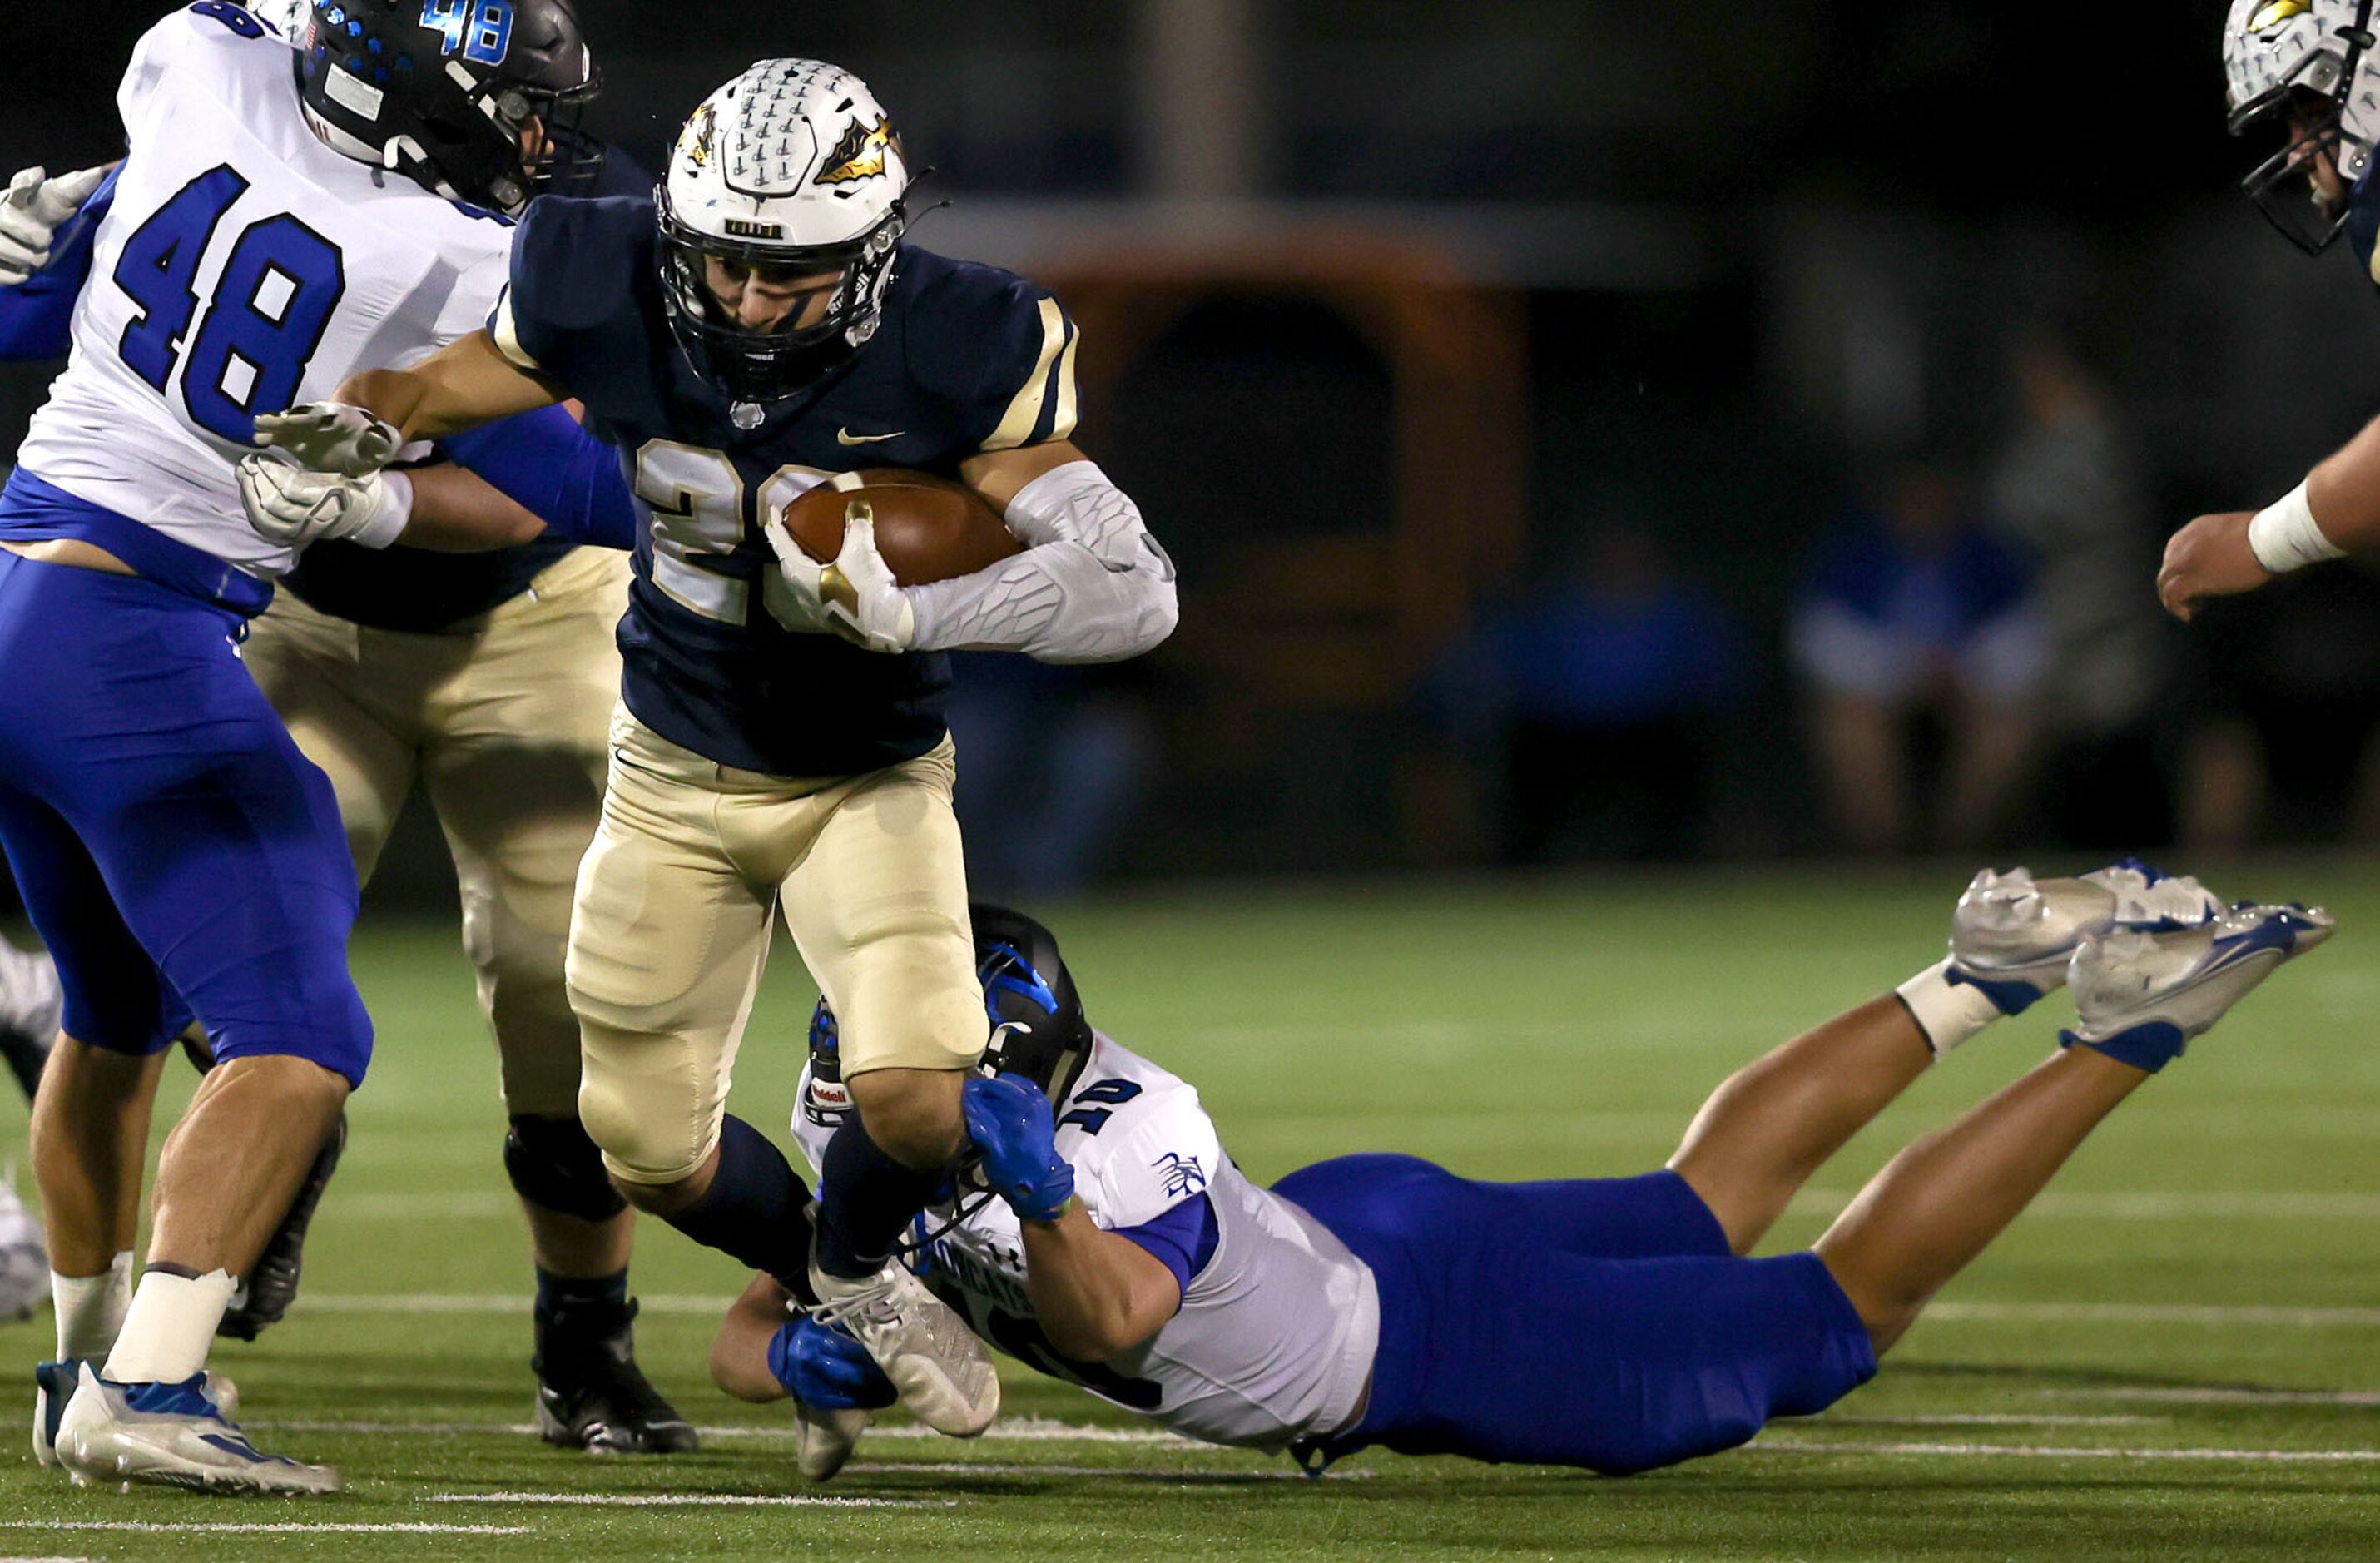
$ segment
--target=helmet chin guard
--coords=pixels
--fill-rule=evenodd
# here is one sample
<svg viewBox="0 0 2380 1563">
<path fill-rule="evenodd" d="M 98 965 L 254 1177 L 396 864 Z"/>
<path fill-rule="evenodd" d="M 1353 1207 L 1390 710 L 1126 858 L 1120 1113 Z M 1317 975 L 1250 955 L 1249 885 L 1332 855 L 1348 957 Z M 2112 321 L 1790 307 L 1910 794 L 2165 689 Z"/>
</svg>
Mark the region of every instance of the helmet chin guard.
<svg viewBox="0 0 2380 1563">
<path fill-rule="evenodd" d="M 792 59 L 762 61 L 716 92 L 687 120 L 657 197 L 662 294 L 674 337 L 697 374 L 733 404 L 738 427 L 758 427 L 764 405 L 797 396 L 847 361 L 877 332 L 907 218 L 909 172 L 899 135 L 866 84 L 845 70 L 823 62 Z M 824 311 L 808 323 L 758 329 L 743 324 L 710 285 L 714 264 L 729 274 L 820 280 L 808 295 L 826 294 Z"/>
</svg>

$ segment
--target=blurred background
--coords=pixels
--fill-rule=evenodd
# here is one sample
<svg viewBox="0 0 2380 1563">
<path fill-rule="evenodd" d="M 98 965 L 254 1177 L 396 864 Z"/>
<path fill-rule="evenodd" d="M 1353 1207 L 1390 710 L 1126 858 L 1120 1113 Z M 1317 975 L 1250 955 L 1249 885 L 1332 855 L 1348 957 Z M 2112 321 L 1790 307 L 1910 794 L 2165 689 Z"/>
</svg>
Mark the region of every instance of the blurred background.
<svg viewBox="0 0 2380 1563">
<path fill-rule="evenodd" d="M 864 7 L 580 0 L 609 82 L 593 127 L 654 166 L 691 105 L 755 56 L 810 53 L 854 67 L 876 87 L 947 207 L 914 231 L 922 245 L 1023 270 L 1055 288 L 1083 326 L 1081 442 L 1138 501 L 1182 569 L 1183 629 L 1144 662 L 1087 672 L 979 659 L 962 672 L 963 812 L 978 890 L 1016 897 L 1165 877 L 2049 847 L 2216 850 L 2380 837 L 2380 588 L 2352 567 L 2325 567 L 2180 628 L 2159 617 L 2150 583 L 2163 537 L 2197 512 L 2268 503 L 2380 405 L 2380 310 L 2344 254 L 2309 262 L 2268 230 L 2234 188 L 2250 158 L 2224 135 L 2216 0 L 2157 13 L 1858 0 L 1650 8 L 1599 0 L 887 0 Z M 0 165 L 81 166 L 114 153 L 113 84 L 156 4 L 118 0 L 15 19 Z M 446 856 L 428 832 L 383 860 L 382 894 L 438 896 Z M 12 451 L 49 373 L 0 367 L 0 462 Z"/>
</svg>

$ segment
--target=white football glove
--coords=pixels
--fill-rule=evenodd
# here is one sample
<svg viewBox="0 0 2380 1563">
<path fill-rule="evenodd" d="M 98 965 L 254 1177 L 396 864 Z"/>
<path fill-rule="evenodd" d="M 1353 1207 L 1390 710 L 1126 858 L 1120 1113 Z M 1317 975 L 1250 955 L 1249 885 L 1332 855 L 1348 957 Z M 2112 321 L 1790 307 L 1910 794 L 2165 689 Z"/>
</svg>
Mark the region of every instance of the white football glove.
<svg viewBox="0 0 2380 1563">
<path fill-rule="evenodd" d="M 367 478 L 383 469 L 404 447 L 403 436 L 395 427 L 359 407 L 331 402 L 295 406 L 283 414 L 257 417 L 255 442 L 261 447 L 283 450 L 307 469 L 353 478 Z"/>
<path fill-rule="evenodd" d="M 882 559 L 874 539 L 872 513 L 864 500 L 855 499 L 847 509 L 844 539 L 836 560 L 824 565 L 811 559 L 784 526 L 782 509 L 772 512 L 763 533 L 779 560 L 778 578 L 764 594 L 769 606 L 781 624 L 799 633 L 834 633 L 877 653 L 896 654 L 911 648 L 916 634 L 915 607 Z"/>
<path fill-rule="evenodd" d="M 0 285 L 14 286 L 24 283 L 49 262 L 55 231 L 73 216 L 107 176 L 104 165 L 51 178 L 38 166 L 18 172 L 0 199 Z"/>
<path fill-rule="evenodd" d="M 386 548 L 395 541 L 409 523 L 413 499 L 412 481 L 402 473 L 381 473 L 359 479 L 313 471 L 261 453 L 246 456 L 237 465 L 237 478 L 244 507 L 253 528 L 266 539 L 298 551 L 323 540 L 348 539 L 369 548 Z"/>
</svg>

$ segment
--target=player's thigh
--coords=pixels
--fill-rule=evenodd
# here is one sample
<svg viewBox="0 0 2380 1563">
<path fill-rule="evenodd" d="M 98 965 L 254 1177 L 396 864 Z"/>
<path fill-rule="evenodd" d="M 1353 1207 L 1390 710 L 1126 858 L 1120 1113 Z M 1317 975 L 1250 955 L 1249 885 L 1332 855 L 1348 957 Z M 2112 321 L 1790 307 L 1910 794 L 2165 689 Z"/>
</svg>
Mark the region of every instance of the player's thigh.
<svg viewBox="0 0 2380 1563">
<path fill-rule="evenodd" d="M 575 1112 L 580 1075 L 580 1034 L 564 977 L 577 876 L 601 818 L 607 727 L 616 691 L 616 658 L 610 650 L 617 605 L 607 598 L 571 614 L 552 600 L 520 599 L 490 615 L 468 663 L 432 703 L 423 779 L 455 858 L 460 893 L 464 946 L 478 974 L 480 999 L 497 1039 L 506 1104 L 512 1113 L 565 1117 Z M 585 675 L 609 657 L 613 672 L 608 685 Z"/>
<path fill-rule="evenodd" d="M 25 716 L 46 741 L 26 757 L 42 798 L 67 821 L 96 866 L 126 927 L 206 1027 L 219 1059 L 264 1054 L 301 1056 L 358 1081 L 370 1058 L 370 1028 L 345 964 L 358 885 L 329 782 L 299 751 L 235 653 L 229 616 L 142 581 L 65 569 L 55 576 L 83 578 L 52 592 L 79 604 L 86 633 L 61 627 L 61 643 L 24 653 L 12 673 L 39 677 L 54 697 L 55 712 Z"/>
<path fill-rule="evenodd" d="M 696 1169 L 715 1145 L 735 1055 L 766 957 L 773 887 L 752 885 L 722 846 L 714 822 L 716 799 L 693 765 L 625 743 L 641 731 L 627 718 L 613 730 L 635 762 L 615 759 L 596 835 L 580 866 L 565 963 L 568 994 L 581 1028 L 580 1117 L 614 1173 L 634 1182 L 672 1183 Z"/>
<path fill-rule="evenodd" d="M 0 842 L 27 912 L 55 966 L 64 994 L 61 1025 L 67 1034 L 94 1048 L 143 1057 L 163 1050 L 189 1024 L 190 1014 L 124 922 L 94 862 L 63 818 L 37 799 L 0 783 Z"/>
<path fill-rule="evenodd" d="M 971 1067 L 980 1057 L 989 1031 L 973 959 L 962 840 L 952 803 L 953 751 L 947 741 L 933 753 L 865 777 L 833 806 L 807 854 L 783 881 L 783 914 L 805 963 L 836 1013 L 844 1078 L 888 1068 L 946 1070 Z"/>
<path fill-rule="evenodd" d="M 251 625 L 241 653 L 249 671 L 304 755 L 323 772 L 332 786 L 359 880 L 369 880 L 415 779 L 417 751 L 412 734 L 400 733 L 390 713 L 416 705 L 424 672 L 397 658 L 367 659 L 360 627 L 309 609 L 285 590 Z"/>
</svg>

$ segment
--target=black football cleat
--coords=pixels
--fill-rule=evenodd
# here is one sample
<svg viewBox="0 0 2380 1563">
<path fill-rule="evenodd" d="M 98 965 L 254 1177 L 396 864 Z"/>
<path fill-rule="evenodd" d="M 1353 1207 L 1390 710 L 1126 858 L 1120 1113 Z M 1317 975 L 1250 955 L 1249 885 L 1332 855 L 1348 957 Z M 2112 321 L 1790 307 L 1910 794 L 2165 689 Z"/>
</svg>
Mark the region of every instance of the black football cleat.
<svg viewBox="0 0 2380 1563">
<path fill-rule="evenodd" d="M 538 1379 L 536 1416 L 541 1437 L 549 1444 L 597 1453 L 675 1454 L 694 1452 L 698 1446 L 695 1430 L 647 1379 L 634 1360 L 633 1322 L 638 1308 L 633 1301 L 611 1306 L 575 1306 L 558 1315 L 540 1308 L 535 1315 L 535 1352 L 531 1363 Z"/>
<path fill-rule="evenodd" d="M 249 1341 L 283 1318 L 298 1294 L 302 1265 L 302 1250 L 310 1221 L 339 1161 L 347 1137 L 347 1120 L 342 1110 L 286 1214 L 241 1285 L 217 1327 L 217 1336 Z"/>
</svg>

